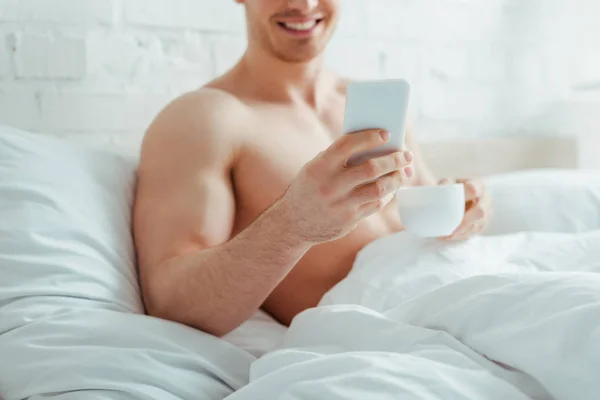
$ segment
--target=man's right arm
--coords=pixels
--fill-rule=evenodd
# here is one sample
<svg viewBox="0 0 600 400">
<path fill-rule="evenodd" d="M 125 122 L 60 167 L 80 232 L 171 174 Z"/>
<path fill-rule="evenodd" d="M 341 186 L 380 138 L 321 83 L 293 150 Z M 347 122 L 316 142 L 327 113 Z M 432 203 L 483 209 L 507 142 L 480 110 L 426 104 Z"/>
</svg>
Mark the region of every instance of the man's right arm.
<svg viewBox="0 0 600 400">
<path fill-rule="evenodd" d="M 134 230 L 140 270 L 140 279 L 147 311 L 152 315 L 180 322 L 217 335 L 223 335 L 251 316 L 310 246 L 286 232 L 283 221 L 275 208 L 266 213 L 244 231 L 228 242 L 234 224 L 235 200 L 229 172 L 236 156 L 239 137 L 237 122 L 244 119 L 245 108 L 227 94 L 209 90 L 205 90 L 181 97 L 170 105 L 158 116 L 149 129 L 144 140 L 139 170 L 134 219 Z"/>
<path fill-rule="evenodd" d="M 134 217 L 134 233 L 138 255 L 141 283 L 147 310 L 151 315 L 180 322 L 219 336 L 228 333 L 252 315 L 301 258 L 313 245 L 337 239 L 348 233 L 364 218 L 382 209 L 385 197 L 396 190 L 407 178 L 404 169 L 408 165 L 402 153 L 396 153 L 353 167 L 346 167 L 346 162 L 351 155 L 383 144 L 389 136 L 375 130 L 343 137 L 305 166 L 283 196 L 241 233 L 230 239 L 235 218 L 235 199 L 230 174 L 241 141 L 240 136 L 249 117 L 248 109 L 223 92 L 203 91 L 179 99 L 162 112 L 149 129 L 143 145 Z"/>
</svg>

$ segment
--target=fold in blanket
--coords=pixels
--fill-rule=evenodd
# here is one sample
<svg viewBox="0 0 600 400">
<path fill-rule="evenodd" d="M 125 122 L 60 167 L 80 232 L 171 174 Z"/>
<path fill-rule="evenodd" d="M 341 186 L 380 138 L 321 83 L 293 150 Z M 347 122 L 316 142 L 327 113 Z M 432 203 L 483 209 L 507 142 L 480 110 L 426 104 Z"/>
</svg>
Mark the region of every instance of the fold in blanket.
<svg viewBox="0 0 600 400">
<path fill-rule="evenodd" d="M 462 244 L 416 239 L 400 234 L 379 240 L 362 251 L 351 274 L 326 295 L 318 308 L 308 310 L 295 319 L 287 334 L 282 348 L 267 355 L 253 364 L 250 384 L 228 399 L 284 398 L 289 399 L 539 399 L 590 400 L 600 398 L 600 276 L 600 235 L 600 231 L 575 235 L 535 233 L 473 239 Z"/>
</svg>

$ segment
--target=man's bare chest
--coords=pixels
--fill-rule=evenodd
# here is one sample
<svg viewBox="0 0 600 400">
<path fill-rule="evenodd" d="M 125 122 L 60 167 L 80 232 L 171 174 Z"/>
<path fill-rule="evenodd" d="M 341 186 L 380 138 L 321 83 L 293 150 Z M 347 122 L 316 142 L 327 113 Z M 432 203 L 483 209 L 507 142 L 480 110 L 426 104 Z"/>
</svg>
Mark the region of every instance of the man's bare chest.
<svg viewBox="0 0 600 400">
<path fill-rule="evenodd" d="M 272 110 L 257 112 L 256 117 L 245 133 L 245 141 L 234 169 L 234 183 L 238 203 L 251 214 L 261 213 L 277 200 L 284 192 L 303 167 L 320 153 L 325 150 L 341 135 L 343 116 L 343 110 L 331 110 L 326 116 L 318 116 L 309 112 L 290 111 L 273 108 Z"/>
</svg>

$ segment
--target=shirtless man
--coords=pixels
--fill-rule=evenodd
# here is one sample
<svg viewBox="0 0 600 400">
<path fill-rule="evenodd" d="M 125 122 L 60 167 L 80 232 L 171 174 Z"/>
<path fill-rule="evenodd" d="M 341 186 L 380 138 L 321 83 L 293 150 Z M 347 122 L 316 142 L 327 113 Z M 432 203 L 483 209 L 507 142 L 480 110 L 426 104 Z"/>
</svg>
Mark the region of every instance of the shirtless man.
<svg viewBox="0 0 600 400">
<path fill-rule="evenodd" d="M 249 43 L 245 55 L 229 72 L 200 89 L 179 98 L 166 107 L 149 128 L 143 144 L 134 219 L 134 227 L 142 287 L 148 314 L 186 324 L 218 336 L 229 333 L 261 307 L 285 325 L 290 323 L 296 314 L 317 305 L 323 295 L 348 274 L 358 251 L 375 239 L 403 230 L 392 196 L 401 185 L 429 185 L 438 183 L 424 163 L 411 131 L 407 135 L 407 146 L 412 152 L 398 152 L 351 167 L 345 163 L 353 153 L 383 144 L 388 134 L 375 130 L 342 136 L 346 81 L 324 68 L 322 54 L 337 22 L 342 0 L 235 0 L 246 9 Z M 468 200 L 465 220 L 452 239 L 463 239 L 482 231 L 488 221 L 490 202 L 480 182 L 470 181 L 465 184 Z"/>
</svg>

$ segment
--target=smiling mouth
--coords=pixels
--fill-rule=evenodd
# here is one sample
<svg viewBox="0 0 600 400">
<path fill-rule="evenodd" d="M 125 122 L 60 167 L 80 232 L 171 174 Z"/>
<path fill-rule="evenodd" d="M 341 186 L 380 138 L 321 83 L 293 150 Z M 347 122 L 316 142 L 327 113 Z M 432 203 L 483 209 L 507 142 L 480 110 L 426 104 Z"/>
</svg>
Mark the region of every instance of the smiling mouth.
<svg viewBox="0 0 600 400">
<path fill-rule="evenodd" d="M 324 18 L 320 18 L 322 19 L 317 19 L 311 20 L 304 22 L 278 22 L 278 25 L 285 29 L 289 31 L 301 33 L 307 33 L 311 31 L 315 28 L 321 23 L 323 22 Z"/>
</svg>

